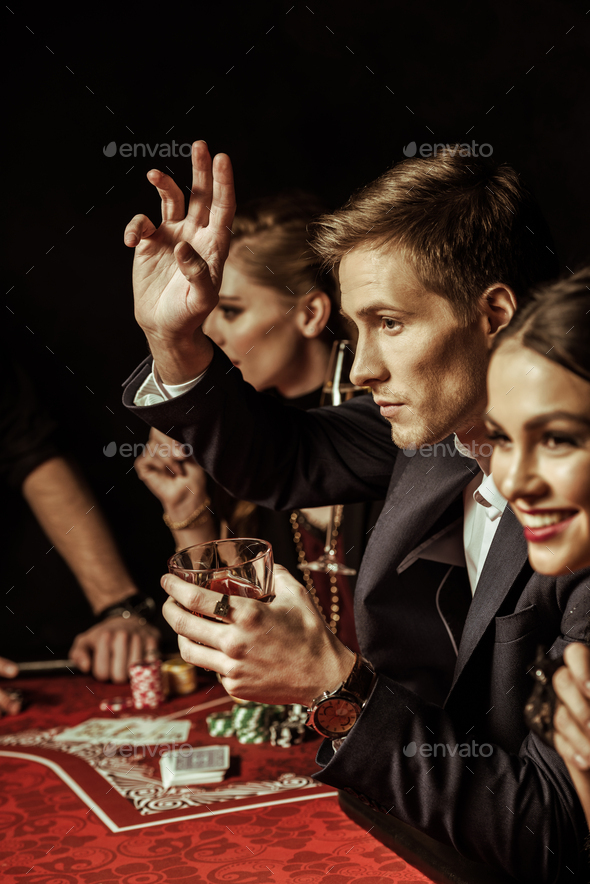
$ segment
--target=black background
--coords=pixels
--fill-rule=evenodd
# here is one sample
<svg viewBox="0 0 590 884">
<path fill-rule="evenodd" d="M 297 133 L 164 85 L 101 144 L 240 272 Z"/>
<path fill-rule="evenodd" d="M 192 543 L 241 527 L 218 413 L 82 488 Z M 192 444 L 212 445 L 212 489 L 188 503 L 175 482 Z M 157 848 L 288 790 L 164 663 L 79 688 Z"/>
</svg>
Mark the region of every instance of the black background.
<svg viewBox="0 0 590 884">
<path fill-rule="evenodd" d="M 233 158 L 239 200 L 293 186 L 316 190 L 332 208 L 342 203 L 351 192 L 403 158 L 403 145 L 459 141 L 491 144 L 495 158 L 513 163 L 536 193 L 551 225 L 564 269 L 588 258 L 590 19 L 585 3 L 551 0 L 395 3 L 372 0 L 354 2 L 269 3 L 81 4 L 76 8 L 58 4 L 11 3 L 4 11 L 4 142 L 8 150 L 2 172 L 5 305 L 2 309 L 6 346 L 15 350 L 35 378 L 43 402 L 60 422 L 65 443 L 78 459 L 109 518 L 130 569 L 142 588 L 156 593 L 172 545 L 157 502 L 134 476 L 131 457 L 104 457 L 103 446 L 144 441 L 148 430 L 120 404 L 120 384 L 146 353 L 145 341 L 133 318 L 131 283 L 132 252 L 121 243 L 124 225 L 137 212 L 144 211 L 158 223 L 158 198 L 144 176 L 151 167 L 170 169 L 183 188 L 190 183 L 190 161 L 180 158 L 104 156 L 103 149 L 109 143 L 183 144 L 204 137 L 213 152 L 224 150 Z M 1 619 L 15 656 L 43 655 L 45 643 L 68 649 L 48 615 L 58 610 L 70 633 L 88 619 L 88 611 L 69 574 L 18 497 L 3 490 Z"/>
</svg>

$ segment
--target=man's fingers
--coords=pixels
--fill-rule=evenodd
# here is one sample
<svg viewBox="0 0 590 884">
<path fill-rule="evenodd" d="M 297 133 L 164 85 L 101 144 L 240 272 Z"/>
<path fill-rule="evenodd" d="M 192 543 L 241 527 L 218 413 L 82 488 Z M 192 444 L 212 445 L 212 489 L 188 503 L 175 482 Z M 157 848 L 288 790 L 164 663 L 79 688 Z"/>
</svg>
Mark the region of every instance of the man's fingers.
<svg viewBox="0 0 590 884">
<path fill-rule="evenodd" d="M 202 645 L 196 643 L 183 636 L 179 636 L 178 643 L 180 654 L 183 660 L 211 671 L 219 672 L 223 675 L 229 675 L 234 665 L 221 651 Z"/>
<path fill-rule="evenodd" d="M 202 284 L 203 280 L 210 280 L 210 274 L 208 264 L 193 248 L 187 241 L 180 241 L 175 247 L 174 252 L 178 267 L 183 276 L 192 284 Z"/>
<path fill-rule="evenodd" d="M 212 648 L 220 649 L 225 637 L 224 633 L 225 625 L 214 621 L 208 620 L 180 607 L 173 598 L 169 598 L 165 603 L 162 609 L 163 616 L 172 628 L 179 636 L 183 636 L 194 642 L 198 642 Z M 217 595 L 217 600 L 221 600 L 221 596 Z"/>
<path fill-rule="evenodd" d="M 172 178 L 168 175 L 156 169 L 152 169 L 147 174 L 148 179 L 157 189 L 161 199 L 161 205 L 162 221 L 182 221 L 185 216 L 185 200 L 181 190 Z"/>
<path fill-rule="evenodd" d="M 110 678 L 115 683 L 121 684 L 127 682 L 128 664 L 128 657 L 130 638 L 129 633 L 125 630 L 118 630 L 112 633 L 110 648 Z"/>
<path fill-rule="evenodd" d="M 111 633 L 108 629 L 96 636 L 93 644 L 89 648 L 93 653 L 93 665 L 92 669 L 94 677 L 100 681 L 108 681 L 110 676 L 111 638 Z"/>
<path fill-rule="evenodd" d="M 191 156 L 192 160 L 193 174 L 187 219 L 196 228 L 204 227 L 209 224 L 212 196 L 213 179 L 211 159 L 207 145 L 204 141 L 195 141 L 192 146 Z"/>
<path fill-rule="evenodd" d="M 142 636 L 140 632 L 132 632 L 129 637 L 129 641 L 125 672 L 125 678 L 127 681 L 128 675 L 129 667 L 137 663 L 145 662 L 145 657 L 144 657 Z"/>
<path fill-rule="evenodd" d="M 156 229 L 152 222 L 143 214 L 138 214 L 129 222 L 125 229 L 124 236 L 124 242 L 126 246 L 133 248 L 137 246 L 143 238 L 149 237 L 155 233 Z"/>
<path fill-rule="evenodd" d="M 143 658 L 146 662 L 150 662 L 158 657 L 158 649 L 159 647 L 158 638 L 154 635 L 150 633 L 143 636 Z"/>
<path fill-rule="evenodd" d="M 590 649 L 587 645 L 577 642 L 568 644 L 564 652 L 564 660 L 573 677 L 580 687 L 583 693 L 590 698 Z"/>
<path fill-rule="evenodd" d="M 15 678 L 18 674 L 18 666 L 13 662 L 5 658 L 0 657 L 0 676 L 8 678 Z"/>
<path fill-rule="evenodd" d="M 82 673 L 86 673 L 90 671 L 92 663 L 92 656 L 87 648 L 85 640 L 77 638 L 74 642 L 69 652 L 69 659 L 73 661 Z"/>
<path fill-rule="evenodd" d="M 170 574 L 164 574 L 161 579 L 161 585 L 165 591 L 190 612 L 197 613 L 210 617 L 214 616 L 225 622 L 232 622 L 231 609 L 241 608 L 245 605 L 250 605 L 252 600 L 237 596 L 230 596 L 230 613 L 226 616 L 215 614 L 215 608 L 226 591 L 226 580 L 232 580 L 232 578 L 223 578 L 213 581 L 215 588 L 211 589 L 195 585 L 184 580 L 177 576 Z"/>
<path fill-rule="evenodd" d="M 228 240 L 228 249 L 231 236 L 231 229 L 236 207 L 235 193 L 232 164 L 228 155 L 224 154 L 217 154 L 213 161 L 213 193 L 211 207 L 211 225 L 218 230 L 227 232 Z"/>
</svg>

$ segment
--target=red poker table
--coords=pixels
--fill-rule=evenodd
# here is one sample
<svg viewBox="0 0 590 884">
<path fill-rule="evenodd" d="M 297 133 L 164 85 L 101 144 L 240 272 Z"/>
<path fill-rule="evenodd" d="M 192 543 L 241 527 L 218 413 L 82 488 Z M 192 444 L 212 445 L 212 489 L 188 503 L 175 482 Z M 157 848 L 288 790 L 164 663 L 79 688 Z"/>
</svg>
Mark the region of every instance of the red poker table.
<svg viewBox="0 0 590 884">
<path fill-rule="evenodd" d="M 310 730 L 303 744 L 284 749 L 269 743 L 241 745 L 235 737 L 209 737 L 205 719 L 210 713 L 231 709 L 232 700 L 210 675 L 201 674 L 198 692 L 166 701 L 153 714 L 159 716 L 177 715 L 192 722 L 187 742 L 196 746 L 228 743 L 232 762 L 222 784 L 163 787 L 160 777 L 158 747 L 144 747 L 131 757 L 105 755 L 102 744 L 56 742 L 59 732 L 92 718 L 112 718 L 113 713 L 99 710 L 100 701 L 131 694 L 129 687 L 101 683 L 84 674 L 66 674 L 21 677 L 2 685 L 22 689 L 26 698 L 22 713 L 0 719 L 0 881 L 41 884 L 155 884 L 178 881 L 199 884 L 289 882 L 296 884 L 374 884 L 385 881 L 413 884 L 450 879 L 427 875 L 374 836 L 375 826 L 340 806 L 338 791 L 312 780 L 320 737 Z M 117 717 L 140 714 L 132 710 L 118 713 Z"/>
<path fill-rule="evenodd" d="M 101 702 L 130 696 L 130 687 L 100 683 L 67 667 L 67 674 L 30 674 L 2 685 L 23 690 L 25 703 L 20 714 L 0 719 L 0 882 L 39 884 L 156 884 L 175 881 L 199 884 L 265 884 L 275 882 L 304 884 L 379 884 L 384 881 L 412 884 L 510 884 L 514 879 L 472 861 L 389 815 L 365 806 L 358 799 L 312 780 L 320 737 L 308 729 L 304 743 L 284 749 L 269 742 L 242 745 L 235 737 L 209 736 L 206 716 L 231 709 L 233 702 L 211 673 L 199 672 L 199 689 L 192 694 L 167 700 L 146 717 L 190 721 L 187 742 L 194 746 L 229 745 L 231 764 L 222 783 L 163 787 L 159 765 L 161 744 L 113 752 L 97 741 L 70 741 L 64 730 L 94 718 L 124 719 L 140 714 L 131 709 L 115 713 L 100 709 Z"/>
</svg>

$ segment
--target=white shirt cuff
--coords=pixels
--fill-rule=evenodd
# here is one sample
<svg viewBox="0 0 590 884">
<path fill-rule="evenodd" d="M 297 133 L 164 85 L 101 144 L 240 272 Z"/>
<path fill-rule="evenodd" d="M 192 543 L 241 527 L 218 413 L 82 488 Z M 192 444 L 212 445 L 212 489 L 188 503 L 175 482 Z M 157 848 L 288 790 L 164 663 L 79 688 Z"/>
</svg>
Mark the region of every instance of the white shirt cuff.
<svg viewBox="0 0 590 884">
<path fill-rule="evenodd" d="M 164 384 L 159 375 L 155 367 L 142 384 L 136 393 L 133 403 L 135 406 L 144 407 L 154 405 L 177 397 L 191 390 L 206 374 L 206 370 L 196 378 L 178 385 L 174 385 Z"/>
</svg>

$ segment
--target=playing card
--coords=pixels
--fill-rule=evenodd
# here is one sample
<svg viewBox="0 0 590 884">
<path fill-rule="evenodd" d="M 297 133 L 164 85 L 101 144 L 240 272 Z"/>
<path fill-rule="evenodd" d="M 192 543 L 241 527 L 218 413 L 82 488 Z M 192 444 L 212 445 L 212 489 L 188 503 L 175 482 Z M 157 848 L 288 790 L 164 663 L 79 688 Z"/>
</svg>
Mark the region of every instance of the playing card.
<svg viewBox="0 0 590 884">
<path fill-rule="evenodd" d="M 148 745 L 183 742 L 187 740 L 191 725 L 191 721 L 185 720 L 149 719 L 138 717 L 131 717 L 123 719 L 90 719 L 76 726 L 65 729 L 54 738 L 58 741 L 72 741 L 122 744 L 127 745 Z"/>
<path fill-rule="evenodd" d="M 223 779 L 230 762 L 229 748 L 226 744 L 222 746 L 196 747 L 170 751 L 160 759 L 160 766 L 163 785 L 167 787 L 172 784 L 184 784 L 214 782 L 219 782 Z"/>
</svg>

